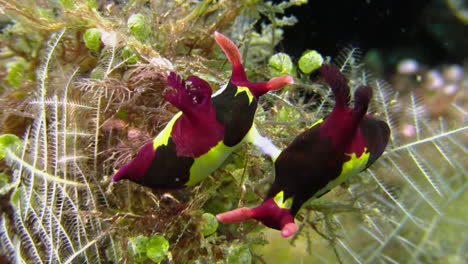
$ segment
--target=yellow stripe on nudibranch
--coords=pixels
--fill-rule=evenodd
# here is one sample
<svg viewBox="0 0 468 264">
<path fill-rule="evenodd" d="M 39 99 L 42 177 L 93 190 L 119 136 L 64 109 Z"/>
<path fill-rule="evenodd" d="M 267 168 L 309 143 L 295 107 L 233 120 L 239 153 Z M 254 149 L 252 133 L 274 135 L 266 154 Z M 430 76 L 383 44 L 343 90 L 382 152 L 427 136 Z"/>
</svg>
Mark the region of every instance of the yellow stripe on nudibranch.
<svg viewBox="0 0 468 264">
<path fill-rule="evenodd" d="M 249 88 L 247 87 L 237 86 L 237 91 L 235 95 L 236 97 L 239 93 L 244 92 L 245 92 L 248 97 L 249 101 L 249 106 L 252 103 L 254 98 L 252 93 L 251 93 Z"/>
<path fill-rule="evenodd" d="M 370 156 L 370 152 L 367 152 L 367 148 L 365 148 L 363 154 L 358 158 L 355 152 L 350 154 L 346 153 L 345 155 L 352 157 L 342 165 L 342 169 L 340 175 L 336 178 L 328 183 L 327 185 L 314 195 L 315 198 L 325 193 L 329 190 L 343 183 L 352 175 L 358 174 L 360 172 L 366 167 L 368 160 Z"/>
<path fill-rule="evenodd" d="M 275 195 L 273 199 L 275 203 L 276 203 L 278 207 L 285 209 L 290 209 L 292 205 L 293 201 L 293 197 L 290 197 L 283 202 L 284 198 L 284 191 L 280 191 Z"/>
<path fill-rule="evenodd" d="M 322 119 L 320 119 L 314 123 L 307 128 L 309 129 L 323 122 L 325 120 Z"/>
<path fill-rule="evenodd" d="M 173 117 L 168 123 L 162 131 L 154 138 L 153 143 L 153 149 L 157 149 L 159 147 L 163 145 L 167 146 L 168 144 L 169 138 L 170 138 L 173 127 L 176 121 L 182 114 L 182 112 L 181 111 L 176 114 Z"/>
<path fill-rule="evenodd" d="M 191 186 L 200 182 L 201 181 L 222 165 L 222 164 L 226 159 L 238 146 L 238 145 L 231 147 L 226 146 L 223 141 L 219 141 L 217 145 L 213 147 L 206 153 L 194 159 L 194 162 L 190 169 L 190 177 L 189 181 L 184 186 Z"/>
<path fill-rule="evenodd" d="M 359 157 L 357 157 L 356 153 L 346 154 L 348 153 L 344 154 L 347 155 L 351 157 L 351 159 L 343 164 L 342 169 L 342 173 L 341 171 L 340 177 L 342 177 L 342 175 L 347 176 L 343 179 L 343 183 L 349 176 L 357 174 L 363 170 L 366 166 L 369 158 L 370 156 L 370 152 L 367 152 L 367 148 L 365 148 L 363 154 Z"/>
<path fill-rule="evenodd" d="M 195 159 L 193 164 L 190 169 L 190 177 L 189 181 L 184 186 L 191 186 L 200 182 L 209 175 L 222 165 L 222 164 L 227 158 L 230 155 L 241 146 L 243 142 L 247 141 L 250 137 L 248 136 L 254 128 L 256 130 L 254 126 L 252 126 L 245 137 L 236 145 L 231 147 L 224 145 L 223 141 L 219 141 L 218 144 L 213 147 L 206 153 L 200 156 Z"/>
</svg>

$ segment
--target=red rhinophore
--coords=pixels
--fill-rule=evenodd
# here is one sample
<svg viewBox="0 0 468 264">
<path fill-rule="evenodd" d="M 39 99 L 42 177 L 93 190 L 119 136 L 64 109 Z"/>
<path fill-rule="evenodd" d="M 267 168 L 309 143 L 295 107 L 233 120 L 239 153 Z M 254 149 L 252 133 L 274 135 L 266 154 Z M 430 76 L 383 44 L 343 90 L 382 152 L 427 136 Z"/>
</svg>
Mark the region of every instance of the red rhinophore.
<svg viewBox="0 0 468 264">
<path fill-rule="evenodd" d="M 342 74 L 338 68 L 330 64 L 323 64 L 319 70 L 322 78 L 331 88 L 335 98 L 335 104 L 333 110 L 338 109 L 343 109 L 347 107 L 349 103 L 350 99 L 350 90 L 348 84 L 348 79 Z"/>
<path fill-rule="evenodd" d="M 252 219 L 253 213 L 251 208 L 243 207 L 241 208 L 235 209 L 230 211 L 219 214 L 216 217 L 220 222 L 225 223 L 231 223 L 242 222 L 247 220 Z"/>
<path fill-rule="evenodd" d="M 243 83 L 248 82 L 246 74 L 244 68 L 242 64 L 242 56 L 236 45 L 232 41 L 222 34 L 216 31 L 214 33 L 214 38 L 217 43 L 221 48 L 225 54 L 232 66 L 232 72 L 231 81 L 237 85 L 236 82 Z"/>
<path fill-rule="evenodd" d="M 232 41 L 222 34 L 216 31 L 214 33 L 214 38 L 215 40 L 221 48 L 232 65 L 232 70 L 231 81 L 234 85 L 244 87 L 248 87 L 252 94 L 257 98 L 262 95 L 271 90 L 276 90 L 280 89 L 286 85 L 290 85 L 294 84 L 294 80 L 291 76 L 287 75 L 276 77 L 267 82 L 263 82 L 253 83 L 248 80 L 244 68 L 242 64 L 242 57 L 236 45 Z"/>
<path fill-rule="evenodd" d="M 356 90 L 354 98 L 355 101 L 354 108 L 349 108 L 350 96 L 350 89 L 348 85 L 348 79 L 340 72 L 338 68 L 332 65 L 325 64 L 321 67 L 320 72 L 322 77 L 331 88 L 335 98 L 335 104 L 332 112 L 324 121 L 320 126 L 320 133 L 321 137 L 331 137 L 332 143 L 334 149 L 342 149 L 351 143 L 355 148 L 358 144 L 351 142 L 355 139 L 357 140 L 356 134 L 358 130 L 360 122 L 364 117 L 367 111 L 370 100 L 372 96 L 372 89 L 367 86 L 361 87 Z M 361 149 L 359 149 L 361 153 L 364 148 L 365 143 L 360 145 Z"/>
</svg>

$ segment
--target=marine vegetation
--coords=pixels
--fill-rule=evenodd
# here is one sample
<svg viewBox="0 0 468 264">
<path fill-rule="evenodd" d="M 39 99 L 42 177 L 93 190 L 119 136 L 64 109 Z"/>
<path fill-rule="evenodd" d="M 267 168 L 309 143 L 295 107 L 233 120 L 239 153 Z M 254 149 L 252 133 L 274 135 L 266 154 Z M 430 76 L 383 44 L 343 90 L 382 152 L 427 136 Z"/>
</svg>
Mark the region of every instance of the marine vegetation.
<svg viewBox="0 0 468 264">
<path fill-rule="evenodd" d="M 13 263 L 279 263 L 321 262 L 362 263 L 388 262 L 431 263 L 462 263 L 466 238 L 462 233 L 468 220 L 458 212 L 466 203 L 466 93 L 459 89 L 444 101 L 444 112 L 434 111 L 425 99 L 432 95 L 411 86 L 397 90 L 367 73 L 360 61 L 357 49 L 350 48 L 334 59 L 304 51 L 302 58 L 291 58 L 287 53 L 276 53 L 285 27 L 295 23 L 297 19 L 283 15 L 288 8 L 308 1 L 294 0 L 275 3 L 257 0 L 149 1 L 30 1 L 0 0 L 0 73 L 1 110 L 0 163 L 0 262 Z M 272 148 L 268 152 L 246 141 L 234 140 L 235 150 L 207 176 L 196 184 L 176 189 L 152 188 L 130 181 L 111 181 L 113 177 L 136 157 L 142 148 L 171 126 L 170 122 L 185 114 L 184 104 L 177 104 L 179 97 L 193 88 L 197 107 L 212 109 L 233 106 L 217 100 L 230 89 L 256 104 L 255 111 L 247 107 L 237 111 L 253 119 L 241 124 L 246 131 L 256 129 L 264 142 L 271 142 L 286 153 L 300 134 L 322 128 L 336 104 L 330 85 L 320 81 L 315 70 L 321 63 L 334 64 L 347 79 L 346 84 L 352 95 L 361 87 L 372 86 L 373 96 L 365 112 L 387 123 L 391 131 L 387 148 L 370 167 L 308 203 L 298 203 L 303 207 L 293 217 L 298 230 L 289 239 L 281 238 L 278 231 L 267 228 L 255 221 L 247 221 L 237 224 L 219 224 L 214 215 L 239 208 L 257 206 L 263 202 L 275 180 L 274 173 L 280 152 Z M 252 91 L 248 85 L 274 79 L 282 75 L 294 77 L 294 84 L 262 95 Z M 242 56 L 242 74 L 235 74 L 232 69 L 241 65 L 216 44 L 215 30 L 227 36 Z M 209 141 L 225 139 L 216 129 Z M 359 106 L 359 95 L 349 102 Z M 292 82 L 286 81 L 273 87 L 279 88 Z M 213 118 L 213 112 L 202 117 Z"/>
</svg>

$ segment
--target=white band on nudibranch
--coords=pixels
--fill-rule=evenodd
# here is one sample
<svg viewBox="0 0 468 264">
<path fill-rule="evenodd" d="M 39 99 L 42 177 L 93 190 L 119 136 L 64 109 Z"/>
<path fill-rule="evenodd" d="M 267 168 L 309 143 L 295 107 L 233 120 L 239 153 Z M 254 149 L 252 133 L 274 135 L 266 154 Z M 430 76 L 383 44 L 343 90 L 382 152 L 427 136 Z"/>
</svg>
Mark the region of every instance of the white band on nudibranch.
<svg viewBox="0 0 468 264">
<path fill-rule="evenodd" d="M 271 157 L 274 162 L 280 154 L 281 150 L 268 138 L 260 135 L 254 124 L 252 128 L 249 133 L 248 137 L 248 141 L 252 143 L 256 146 L 265 154 Z"/>
</svg>

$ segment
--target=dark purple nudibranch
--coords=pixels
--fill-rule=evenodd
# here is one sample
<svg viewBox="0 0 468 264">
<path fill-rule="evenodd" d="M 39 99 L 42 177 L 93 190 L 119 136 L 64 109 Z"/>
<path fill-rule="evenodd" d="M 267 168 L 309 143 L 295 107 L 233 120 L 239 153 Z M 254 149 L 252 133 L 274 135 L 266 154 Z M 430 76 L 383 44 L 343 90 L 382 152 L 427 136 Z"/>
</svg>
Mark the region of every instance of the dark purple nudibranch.
<svg viewBox="0 0 468 264">
<path fill-rule="evenodd" d="M 277 90 L 289 84 L 293 84 L 293 78 L 287 75 L 274 78 L 266 82 L 253 83 L 248 80 L 242 64 L 241 54 L 233 42 L 220 33 L 214 32 L 214 39 L 222 49 L 232 65 L 232 74 L 229 82 L 212 98 L 212 89 L 207 82 L 195 76 L 191 76 L 184 80 L 172 71 L 167 78 L 167 84 L 171 88 L 166 94 L 165 99 L 180 110 L 157 136 L 154 140 L 144 145 L 134 159 L 120 169 L 113 177 L 113 181 L 127 179 L 152 188 L 180 188 L 197 184 L 218 168 L 231 153 L 245 142 L 261 139 L 254 125 L 253 121 L 258 102 L 260 96 L 271 90 Z"/>
<path fill-rule="evenodd" d="M 217 215 L 217 219 L 224 223 L 239 222 L 251 219 L 256 219 L 271 228 L 281 230 L 282 237 L 288 237 L 297 232 L 297 227 L 294 221 L 294 217 L 302 206 L 309 200 L 317 198 L 323 195 L 352 176 L 368 168 L 384 151 L 390 135 L 390 129 L 385 122 L 373 116 L 366 114 L 372 95 L 372 89 L 368 86 L 361 87 L 356 90 L 354 96 L 354 108 L 349 107 L 350 97 L 350 91 L 347 78 L 333 65 L 323 65 L 320 70 L 322 79 L 331 87 L 335 98 L 335 104 L 331 114 L 315 123 L 305 131 L 296 137 L 281 153 L 275 161 L 275 179 L 263 203 L 255 208 L 240 208 Z"/>
</svg>

